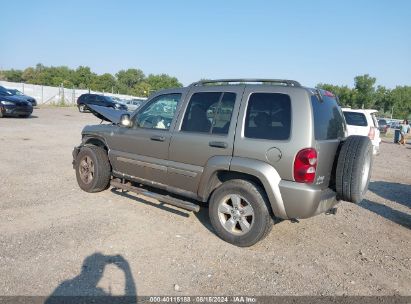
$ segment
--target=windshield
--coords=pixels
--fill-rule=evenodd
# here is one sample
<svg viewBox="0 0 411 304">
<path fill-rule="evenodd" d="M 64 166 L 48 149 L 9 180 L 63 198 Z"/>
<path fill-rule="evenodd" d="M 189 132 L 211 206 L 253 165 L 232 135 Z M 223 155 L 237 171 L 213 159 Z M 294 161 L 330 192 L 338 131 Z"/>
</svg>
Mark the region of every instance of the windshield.
<svg viewBox="0 0 411 304">
<path fill-rule="evenodd" d="M 105 96 L 103 97 L 107 100 L 106 101 L 113 103 L 118 103 L 118 101 L 113 99 L 114 98 L 108 97 L 110 96 Z"/>
</svg>

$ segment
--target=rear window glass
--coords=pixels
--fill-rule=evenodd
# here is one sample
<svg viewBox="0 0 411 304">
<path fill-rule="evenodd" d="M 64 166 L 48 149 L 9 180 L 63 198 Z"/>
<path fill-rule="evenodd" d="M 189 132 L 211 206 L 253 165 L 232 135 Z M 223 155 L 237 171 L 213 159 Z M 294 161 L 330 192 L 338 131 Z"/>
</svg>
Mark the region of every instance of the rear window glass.
<svg viewBox="0 0 411 304">
<path fill-rule="evenodd" d="M 329 140 L 336 139 L 344 137 L 345 126 L 344 121 L 341 110 L 337 103 L 336 99 L 331 97 L 325 96 L 322 97 L 322 101 L 319 100 L 317 96 L 313 95 L 311 98 L 314 118 L 314 131 L 316 140 Z"/>
<path fill-rule="evenodd" d="M 204 133 L 219 134 L 228 134 L 232 114 L 237 94 L 228 92 L 200 92 L 194 94 L 191 98 L 184 118 L 181 130 L 183 131 Z"/>
<path fill-rule="evenodd" d="M 382 126 L 387 125 L 387 121 L 385 120 L 378 120 L 379 127 L 380 126 Z"/>
<path fill-rule="evenodd" d="M 245 128 L 244 133 L 245 137 L 250 138 L 274 140 L 285 140 L 290 137 L 291 125 L 291 101 L 289 96 L 285 94 L 275 93 L 252 93 L 249 99 L 245 123 Z"/>
<path fill-rule="evenodd" d="M 348 112 L 344 111 L 344 114 L 346 122 L 348 125 L 359 126 L 366 126 L 368 125 L 367 122 L 365 115 L 363 113 L 353 112 Z"/>
</svg>

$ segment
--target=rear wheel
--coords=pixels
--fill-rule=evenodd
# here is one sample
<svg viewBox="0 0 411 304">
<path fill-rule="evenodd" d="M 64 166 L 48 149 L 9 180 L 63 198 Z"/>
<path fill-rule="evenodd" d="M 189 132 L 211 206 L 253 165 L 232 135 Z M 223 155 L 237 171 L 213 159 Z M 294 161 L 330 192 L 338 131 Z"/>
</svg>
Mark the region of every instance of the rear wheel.
<svg viewBox="0 0 411 304">
<path fill-rule="evenodd" d="M 86 146 L 82 147 L 76 158 L 75 164 L 76 174 L 77 181 L 81 189 L 87 192 L 98 192 L 103 190 L 108 187 L 111 175 L 110 165 L 106 151 L 103 148 L 95 146 Z"/>
<path fill-rule="evenodd" d="M 358 204 L 361 202 L 368 188 L 373 160 L 373 147 L 369 138 L 364 136 L 350 136 L 342 145 L 337 164 L 336 173 L 336 190 L 340 199 Z"/>
<path fill-rule="evenodd" d="M 210 199 L 209 214 L 211 223 L 219 237 L 224 240 L 235 245 L 243 247 L 252 246 L 267 235 L 271 230 L 273 222 L 267 203 L 265 192 L 257 185 L 249 181 L 237 179 L 225 182 L 218 188 L 213 193 Z"/>
</svg>

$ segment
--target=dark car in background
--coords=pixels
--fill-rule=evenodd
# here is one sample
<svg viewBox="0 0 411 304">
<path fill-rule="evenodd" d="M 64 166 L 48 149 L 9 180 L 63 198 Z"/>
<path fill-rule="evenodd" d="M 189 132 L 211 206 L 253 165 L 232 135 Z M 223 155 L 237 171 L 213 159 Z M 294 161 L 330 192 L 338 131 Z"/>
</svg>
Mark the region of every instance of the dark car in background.
<svg viewBox="0 0 411 304">
<path fill-rule="evenodd" d="M 30 96 L 26 95 L 20 91 L 16 89 L 7 89 L 13 96 L 17 96 L 25 100 L 30 102 L 34 108 L 34 106 L 37 106 L 37 102 L 36 99 Z"/>
<path fill-rule="evenodd" d="M 95 94 L 91 94 L 87 93 L 80 96 L 77 101 L 77 105 L 80 112 L 84 112 L 89 111 L 88 105 L 94 105 L 107 107 L 120 110 L 124 110 L 127 111 L 127 106 L 118 102 L 112 98 L 108 96 L 101 95 Z"/>
<path fill-rule="evenodd" d="M 388 124 L 387 120 L 383 119 L 379 119 L 378 122 L 378 127 L 380 131 L 380 133 L 384 134 L 386 133 L 388 128 L 389 128 L 389 124 Z"/>
<path fill-rule="evenodd" d="M 0 118 L 6 116 L 25 117 L 29 117 L 33 111 L 33 107 L 31 103 L 23 98 L 19 97 L 20 96 L 13 95 L 5 88 L 0 86 Z"/>
</svg>

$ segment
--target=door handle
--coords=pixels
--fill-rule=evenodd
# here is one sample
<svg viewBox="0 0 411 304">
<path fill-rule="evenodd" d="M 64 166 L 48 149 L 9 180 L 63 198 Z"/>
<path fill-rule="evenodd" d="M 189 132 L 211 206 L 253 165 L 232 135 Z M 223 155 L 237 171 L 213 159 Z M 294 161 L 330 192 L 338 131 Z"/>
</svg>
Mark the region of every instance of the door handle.
<svg viewBox="0 0 411 304">
<path fill-rule="evenodd" d="M 209 146 L 212 147 L 221 148 L 226 149 L 228 147 L 227 143 L 223 142 L 215 141 L 211 141 L 210 143 L 209 141 Z"/>
<path fill-rule="evenodd" d="M 154 141 L 164 142 L 165 141 L 165 137 L 164 136 L 154 135 L 153 137 L 152 135 L 150 139 Z"/>
</svg>

